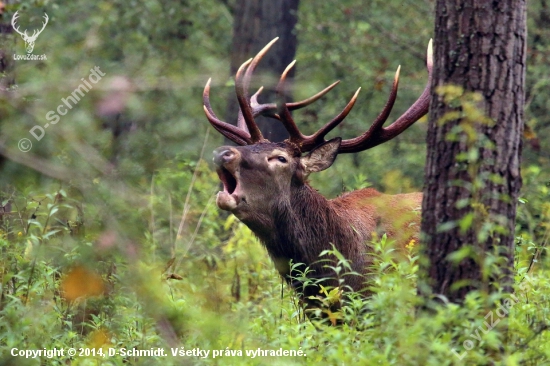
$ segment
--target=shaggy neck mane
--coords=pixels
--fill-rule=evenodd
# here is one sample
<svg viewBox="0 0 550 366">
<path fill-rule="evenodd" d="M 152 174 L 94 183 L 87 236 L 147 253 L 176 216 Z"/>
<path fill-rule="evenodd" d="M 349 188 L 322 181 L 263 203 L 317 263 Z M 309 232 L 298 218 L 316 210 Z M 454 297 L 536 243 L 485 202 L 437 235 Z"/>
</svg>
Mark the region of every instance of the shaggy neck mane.
<svg viewBox="0 0 550 366">
<path fill-rule="evenodd" d="M 302 263 L 314 270 L 308 277 L 335 277 L 333 271 L 324 267 L 317 261 L 328 258 L 318 256 L 324 250 L 333 248 L 331 244 L 347 258 L 353 258 L 357 261 L 351 265 L 356 273 L 364 273 L 364 261 L 366 249 L 364 243 L 367 238 L 361 227 L 355 227 L 349 219 L 343 218 L 356 216 L 353 212 L 343 213 L 344 209 L 328 200 L 307 184 L 302 184 L 291 187 L 291 193 L 288 200 L 282 200 L 275 203 L 270 214 L 271 222 L 263 224 L 261 229 L 255 225 L 249 225 L 266 247 L 281 275 L 290 283 L 288 276 L 290 271 L 288 265 L 289 259 L 294 263 Z M 353 288 L 355 284 L 346 280 Z"/>
</svg>

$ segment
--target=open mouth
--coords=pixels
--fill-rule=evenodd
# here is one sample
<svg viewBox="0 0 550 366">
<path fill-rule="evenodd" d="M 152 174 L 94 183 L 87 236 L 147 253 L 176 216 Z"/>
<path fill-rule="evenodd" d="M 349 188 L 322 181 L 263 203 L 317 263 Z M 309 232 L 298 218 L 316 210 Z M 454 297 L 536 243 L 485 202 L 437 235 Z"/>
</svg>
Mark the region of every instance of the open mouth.
<svg viewBox="0 0 550 366">
<path fill-rule="evenodd" d="M 238 182 L 234 174 L 227 169 L 222 166 L 217 169 L 217 173 L 223 185 L 223 190 L 218 193 L 216 201 L 218 207 L 224 210 L 231 211 L 235 210 L 241 202 L 245 202 L 244 198 L 239 197 L 238 188 Z"/>
<path fill-rule="evenodd" d="M 220 167 L 217 171 L 219 177 L 224 187 L 224 191 L 228 193 L 230 195 L 234 193 L 237 187 L 237 181 L 236 179 L 230 171 L 223 167 Z"/>
</svg>

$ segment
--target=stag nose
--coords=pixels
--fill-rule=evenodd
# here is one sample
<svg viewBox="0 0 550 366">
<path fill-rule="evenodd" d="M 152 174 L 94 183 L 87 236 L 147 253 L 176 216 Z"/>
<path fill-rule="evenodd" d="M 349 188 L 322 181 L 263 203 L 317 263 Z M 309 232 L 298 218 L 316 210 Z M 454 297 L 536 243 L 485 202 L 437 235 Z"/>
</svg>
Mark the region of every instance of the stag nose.
<svg viewBox="0 0 550 366">
<path fill-rule="evenodd" d="M 225 163 L 228 163 L 232 161 L 236 158 L 237 154 L 235 150 L 229 147 L 222 147 L 215 149 L 213 153 L 214 157 L 213 158 L 215 164 L 219 166 Z"/>
</svg>

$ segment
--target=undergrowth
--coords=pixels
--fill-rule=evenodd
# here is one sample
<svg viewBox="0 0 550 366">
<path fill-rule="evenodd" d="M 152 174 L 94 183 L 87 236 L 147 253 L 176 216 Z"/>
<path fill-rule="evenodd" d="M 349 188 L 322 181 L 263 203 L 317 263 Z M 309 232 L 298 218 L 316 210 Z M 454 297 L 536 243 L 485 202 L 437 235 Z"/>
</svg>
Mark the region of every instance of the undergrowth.
<svg viewBox="0 0 550 366">
<path fill-rule="evenodd" d="M 172 169 L 160 169 L 142 192 L 149 207 L 137 209 L 135 222 L 144 222 L 142 228 L 132 231 L 122 224 L 101 220 L 101 204 L 87 202 L 71 187 L 52 186 L 48 193 L 12 190 L 2 193 L 1 249 L 0 350 L 3 365 L 235 364 L 434 365 L 489 364 L 542 365 L 550 358 L 549 334 L 550 285 L 546 247 L 549 232 L 548 221 L 547 187 L 539 182 L 543 172 L 528 168 L 525 174 L 527 196 L 518 214 L 515 287 L 513 294 L 488 295 L 480 292 L 470 292 L 463 306 L 448 303 L 426 304 L 417 294 L 418 250 L 411 245 L 408 258 L 396 261 L 390 241 L 383 237 L 373 243 L 373 274 L 367 283 L 370 299 L 328 288 L 326 294 L 338 297 L 344 304 L 338 316 L 344 323 L 336 327 L 308 320 L 294 291 L 281 281 L 265 251 L 248 229 L 233 216 L 226 216 L 215 207 L 213 196 L 217 189 L 215 176 L 203 161 L 196 163 L 177 161 Z M 65 349 L 65 356 L 28 358 L 11 356 L 21 350 L 50 350 Z M 121 352 L 125 350 L 162 350 L 166 356 L 137 356 Z M 348 267 L 342 257 L 335 269 L 344 274 Z M 67 356 L 69 347 L 78 351 L 76 356 Z M 120 217 L 114 211 L 110 217 Z"/>
</svg>

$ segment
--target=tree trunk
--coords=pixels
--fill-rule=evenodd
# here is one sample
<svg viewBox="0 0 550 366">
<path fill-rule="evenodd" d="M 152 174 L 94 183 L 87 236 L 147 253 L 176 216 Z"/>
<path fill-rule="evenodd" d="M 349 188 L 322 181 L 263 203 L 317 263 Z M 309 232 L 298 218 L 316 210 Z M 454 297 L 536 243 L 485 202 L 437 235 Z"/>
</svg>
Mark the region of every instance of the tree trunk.
<svg viewBox="0 0 550 366">
<path fill-rule="evenodd" d="M 443 295 L 451 301 L 460 303 L 468 292 L 477 289 L 489 292 L 499 288 L 509 291 L 512 278 L 516 205 L 521 184 L 520 168 L 521 140 L 523 124 L 526 30 L 526 2 L 522 0 L 489 1 L 485 0 L 437 0 L 436 9 L 433 91 L 427 141 L 428 145 L 422 218 L 425 252 L 430 262 L 425 269 L 426 282 L 420 282 L 419 291 L 425 294 Z M 498 262 L 491 265 L 488 260 L 493 255 L 499 258 Z M 484 275 L 487 266 L 491 266 L 490 276 Z M 454 259 L 447 257 L 455 251 Z"/>
<path fill-rule="evenodd" d="M 275 102 L 274 88 L 279 77 L 286 67 L 295 57 L 297 41 L 294 29 L 297 19 L 297 12 L 299 0 L 272 0 L 268 1 L 256 0 L 238 0 L 235 9 L 231 64 L 231 75 L 235 75 L 238 68 L 243 62 L 252 57 L 270 41 L 276 37 L 280 38 L 264 57 L 256 69 L 251 85 L 251 93 L 254 93 L 258 86 L 264 85 L 265 87 L 260 97 L 260 102 Z M 271 141 L 281 141 L 287 138 L 288 134 L 281 124 L 263 117 L 258 117 L 257 122 L 264 136 Z M 238 111 L 238 104 L 233 93 L 228 104 L 226 115 L 226 120 L 236 122 Z M 291 85 L 293 71 L 290 72 L 287 85 Z"/>
</svg>

